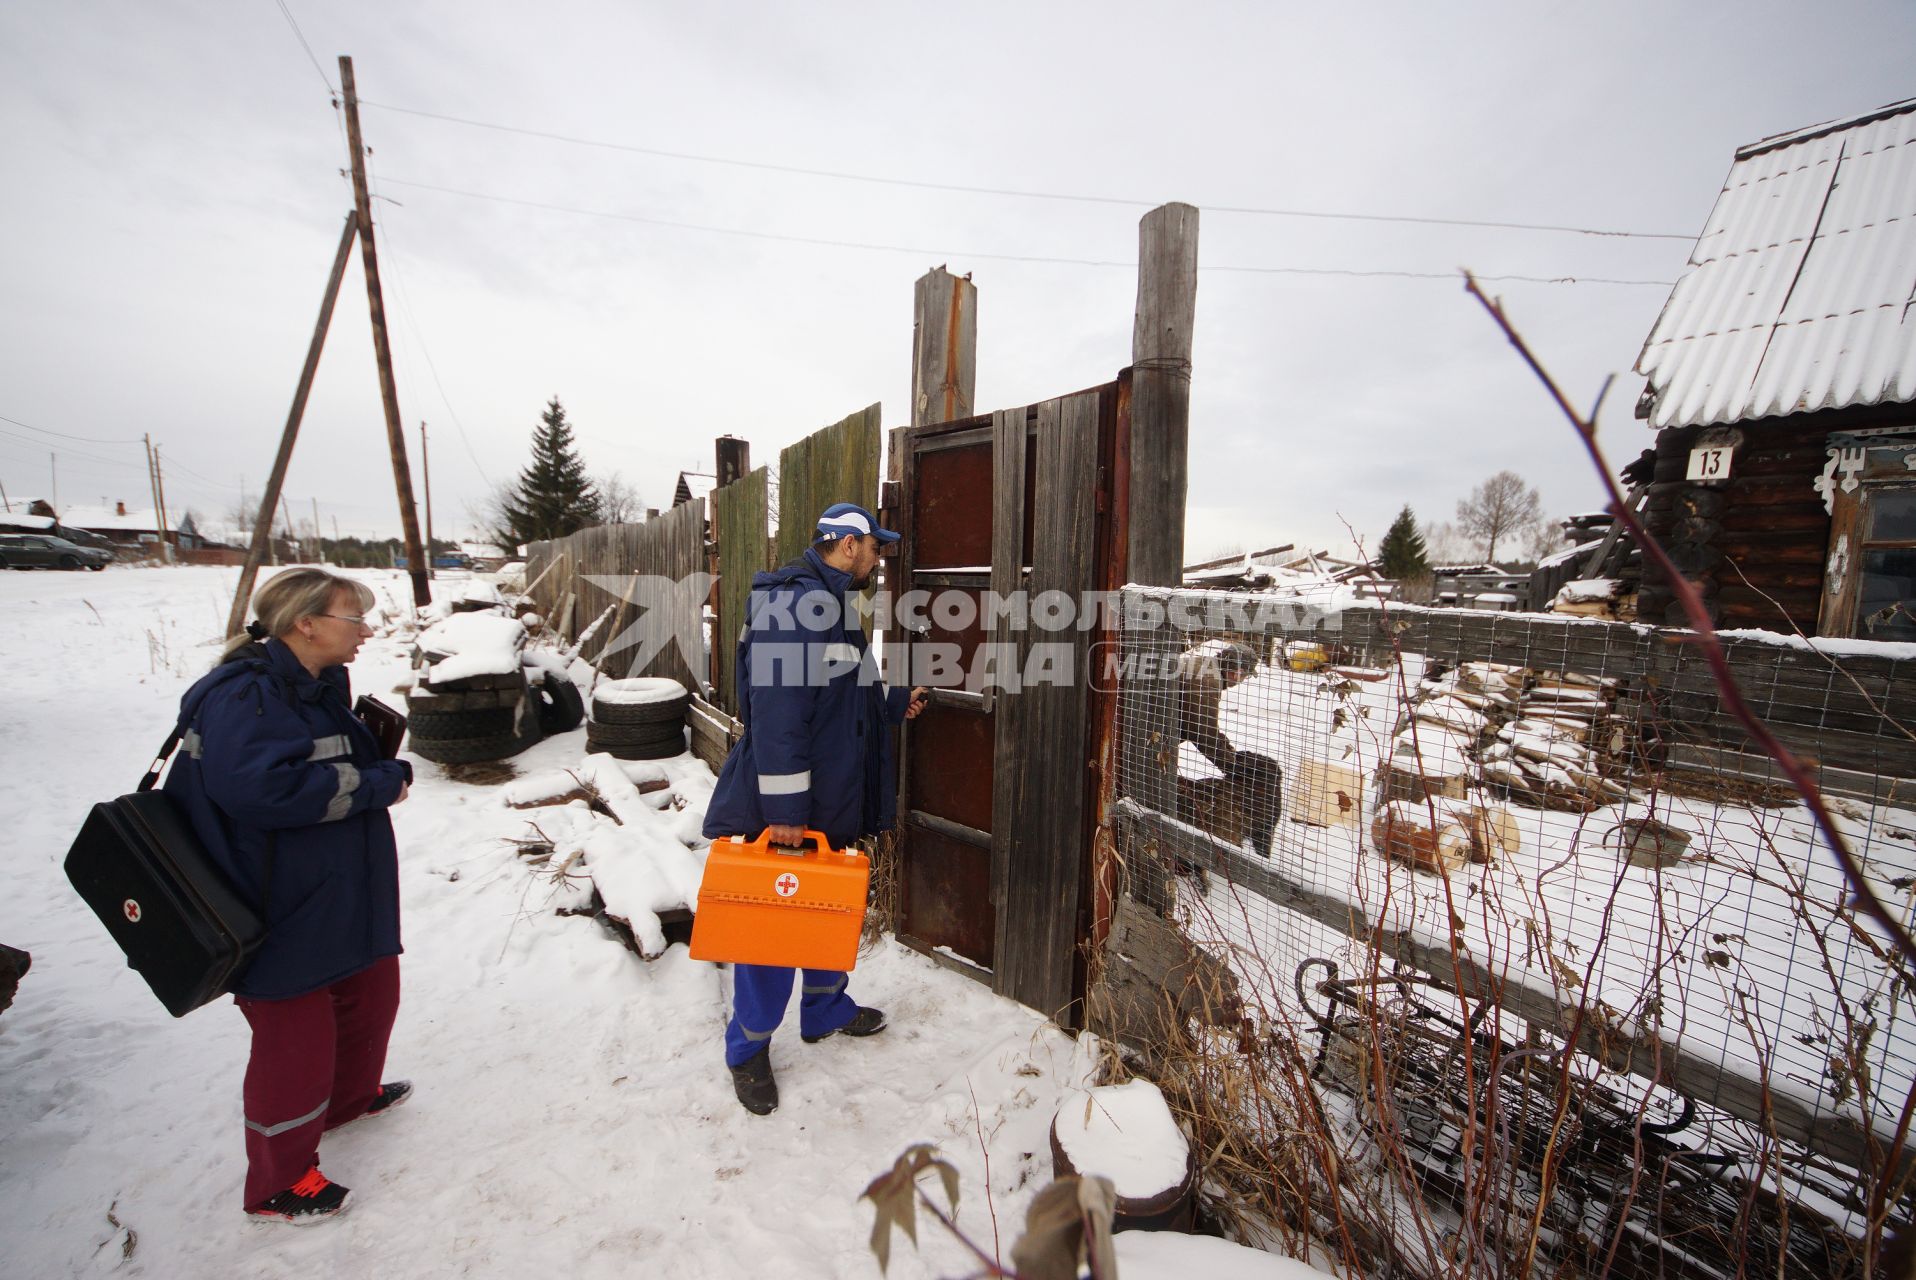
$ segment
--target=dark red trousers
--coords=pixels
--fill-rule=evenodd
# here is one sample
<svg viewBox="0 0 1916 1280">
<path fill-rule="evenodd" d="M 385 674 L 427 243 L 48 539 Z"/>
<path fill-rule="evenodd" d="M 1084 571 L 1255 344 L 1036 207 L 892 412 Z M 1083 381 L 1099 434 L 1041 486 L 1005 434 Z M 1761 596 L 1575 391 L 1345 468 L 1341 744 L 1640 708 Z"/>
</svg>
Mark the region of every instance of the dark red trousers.
<svg viewBox="0 0 1916 1280">
<path fill-rule="evenodd" d="M 388 1043 L 399 1002 L 398 957 L 384 957 L 363 970 L 329 986 L 298 997 L 271 1000 L 236 997 L 236 1003 L 252 1027 L 252 1047 L 243 1087 L 247 1172 L 243 1207 L 251 1208 L 297 1182 L 316 1161 L 321 1133 L 363 1115 L 381 1083 Z"/>
</svg>

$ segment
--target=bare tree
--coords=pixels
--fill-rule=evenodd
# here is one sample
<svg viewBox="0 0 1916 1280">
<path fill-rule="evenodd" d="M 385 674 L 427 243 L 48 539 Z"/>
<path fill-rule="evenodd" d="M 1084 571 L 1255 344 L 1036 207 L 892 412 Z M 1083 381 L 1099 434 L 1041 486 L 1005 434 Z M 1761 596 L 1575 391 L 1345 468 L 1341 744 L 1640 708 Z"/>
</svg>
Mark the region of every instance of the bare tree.
<svg viewBox="0 0 1916 1280">
<path fill-rule="evenodd" d="M 1494 563 L 1498 542 L 1523 530 L 1541 518 L 1541 500 L 1538 492 L 1513 471 L 1505 470 L 1493 475 L 1476 487 L 1467 499 L 1458 501 L 1457 522 L 1464 534 L 1485 543 L 1484 560 Z"/>
<path fill-rule="evenodd" d="M 621 472 L 614 471 L 597 476 L 593 482 L 600 496 L 602 520 L 609 524 L 637 522 L 642 519 L 646 508 L 642 495 L 636 486 L 625 480 Z"/>
<path fill-rule="evenodd" d="M 1467 561 L 1474 552 L 1474 548 L 1454 523 L 1431 521 L 1422 524 L 1420 532 L 1425 544 L 1427 557 L 1432 565 L 1453 565 Z"/>
</svg>

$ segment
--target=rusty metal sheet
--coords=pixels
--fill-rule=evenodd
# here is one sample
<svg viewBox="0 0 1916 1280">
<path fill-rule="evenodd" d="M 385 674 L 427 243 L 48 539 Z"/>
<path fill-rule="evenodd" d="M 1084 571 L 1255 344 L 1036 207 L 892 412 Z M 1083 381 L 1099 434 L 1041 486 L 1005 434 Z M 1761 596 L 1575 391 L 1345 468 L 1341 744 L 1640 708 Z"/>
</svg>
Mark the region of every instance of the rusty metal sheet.
<svg viewBox="0 0 1916 1280">
<path fill-rule="evenodd" d="M 924 749 L 911 753 L 907 795 L 913 808 L 986 832 L 991 829 L 994 723 L 992 715 L 934 705 L 923 712 L 913 726 Z"/>
<path fill-rule="evenodd" d="M 990 524 L 992 481 L 991 453 L 988 441 L 977 445 L 923 452 L 915 458 L 913 563 L 915 569 L 983 566 L 991 563 Z"/>
<path fill-rule="evenodd" d="M 948 947 L 959 955 L 989 969 L 995 958 L 993 931 L 995 915 L 990 896 L 989 851 L 952 839 L 909 820 L 904 829 L 910 852 L 903 865 L 902 904 L 909 936 L 928 947 Z"/>
</svg>

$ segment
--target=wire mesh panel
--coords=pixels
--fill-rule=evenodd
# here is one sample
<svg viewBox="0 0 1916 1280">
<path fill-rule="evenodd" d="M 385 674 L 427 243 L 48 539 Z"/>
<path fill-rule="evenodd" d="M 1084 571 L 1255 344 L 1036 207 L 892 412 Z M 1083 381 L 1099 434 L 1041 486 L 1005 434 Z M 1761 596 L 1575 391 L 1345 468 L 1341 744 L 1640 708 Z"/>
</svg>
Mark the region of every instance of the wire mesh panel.
<svg viewBox="0 0 1916 1280">
<path fill-rule="evenodd" d="M 1252 1128 L 1302 1130 L 1307 1141 L 1245 1164 L 1240 1190 L 1282 1185 L 1311 1206 L 1311 1230 L 1418 1274 L 1456 1274 L 1462 1260 L 1524 1271 L 1550 1257 L 1591 1274 L 1861 1274 L 1882 1224 L 1906 1218 L 1890 1176 L 1916 1071 L 1916 989 L 1884 930 L 1864 918 L 1808 811 L 1698 677 L 1696 655 L 1648 628 L 1537 616 L 1370 606 L 1325 613 L 1292 600 L 1132 588 L 1123 601 L 1119 834 L 1128 900 L 1172 923 L 1186 944 L 1217 963 L 1231 1036 L 1170 1026 L 1156 1046 L 1162 1062 L 1187 1064 L 1185 1103 L 1229 1147 Z M 1758 707 L 1847 794 L 1832 802 L 1842 832 L 1881 897 L 1907 922 L 1916 880 L 1916 798 L 1901 779 L 1913 741 L 1888 704 L 1904 696 L 1893 655 L 1835 655 L 1752 640 L 1731 646 Z"/>
</svg>

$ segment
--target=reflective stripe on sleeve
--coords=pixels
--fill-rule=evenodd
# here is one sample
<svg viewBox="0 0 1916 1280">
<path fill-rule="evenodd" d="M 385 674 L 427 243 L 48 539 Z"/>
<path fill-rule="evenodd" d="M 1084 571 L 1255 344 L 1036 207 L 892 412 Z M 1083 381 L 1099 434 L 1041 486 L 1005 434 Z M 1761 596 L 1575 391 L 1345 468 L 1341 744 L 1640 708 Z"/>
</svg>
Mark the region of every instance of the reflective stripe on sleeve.
<svg viewBox="0 0 1916 1280">
<path fill-rule="evenodd" d="M 758 788 L 761 795 L 772 796 L 798 794 L 809 790 L 811 785 L 811 772 L 807 770 L 802 772 L 779 775 L 760 775 Z"/>
<path fill-rule="evenodd" d="M 316 739 L 307 759 L 314 762 L 327 761 L 351 755 L 350 739 L 344 733 Z"/>
<path fill-rule="evenodd" d="M 331 765 L 338 773 L 338 790 L 329 803 L 321 821 L 336 821 L 348 816 L 351 809 L 353 792 L 357 790 L 361 780 L 360 770 L 348 763 Z"/>
</svg>

